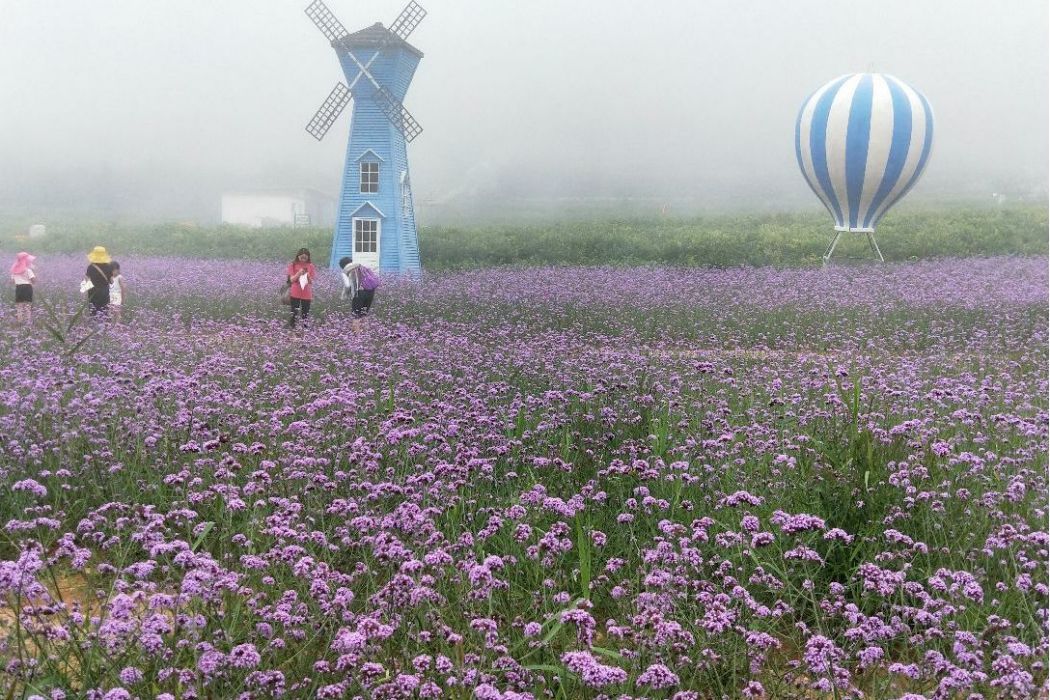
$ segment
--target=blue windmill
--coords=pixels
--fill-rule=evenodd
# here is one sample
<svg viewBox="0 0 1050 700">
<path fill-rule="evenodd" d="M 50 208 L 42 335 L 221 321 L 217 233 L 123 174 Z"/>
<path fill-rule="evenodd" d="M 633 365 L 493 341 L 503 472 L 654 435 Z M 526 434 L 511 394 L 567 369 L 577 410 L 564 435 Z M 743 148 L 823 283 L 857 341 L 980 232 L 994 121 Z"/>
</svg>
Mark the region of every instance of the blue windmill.
<svg viewBox="0 0 1050 700">
<path fill-rule="evenodd" d="M 412 0 L 388 29 L 379 23 L 350 34 L 321 0 L 316 0 L 304 10 L 334 48 L 348 83 L 337 83 L 305 129 L 320 141 L 353 97 L 353 111 L 330 263 L 333 268 L 343 256 L 385 272 L 419 272 L 420 263 L 406 147 L 423 129 L 401 103 L 423 53 L 406 42 L 407 38 L 426 15 L 426 10 Z"/>
</svg>

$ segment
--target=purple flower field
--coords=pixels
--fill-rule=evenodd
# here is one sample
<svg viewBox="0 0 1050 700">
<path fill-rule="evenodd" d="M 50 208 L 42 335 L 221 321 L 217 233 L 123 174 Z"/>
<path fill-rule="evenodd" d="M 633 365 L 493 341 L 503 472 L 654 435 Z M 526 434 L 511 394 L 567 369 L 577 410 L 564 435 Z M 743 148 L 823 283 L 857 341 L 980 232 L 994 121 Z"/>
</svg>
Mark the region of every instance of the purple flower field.
<svg viewBox="0 0 1050 700">
<path fill-rule="evenodd" d="M 84 266 L 83 256 L 41 256 L 33 329 L 16 328 L 10 299 L 0 310 L 0 697 L 51 698 L 695 698 L 726 697 L 1027 698 L 1046 694 L 1048 642 L 1047 423 L 1047 259 L 970 259 L 820 270 L 615 268 L 495 269 L 387 282 L 379 291 L 372 318 L 354 324 L 333 275 L 318 285 L 313 324 L 289 331 L 276 296 L 282 265 L 126 257 L 128 303 L 122 324 L 70 323 Z"/>
</svg>

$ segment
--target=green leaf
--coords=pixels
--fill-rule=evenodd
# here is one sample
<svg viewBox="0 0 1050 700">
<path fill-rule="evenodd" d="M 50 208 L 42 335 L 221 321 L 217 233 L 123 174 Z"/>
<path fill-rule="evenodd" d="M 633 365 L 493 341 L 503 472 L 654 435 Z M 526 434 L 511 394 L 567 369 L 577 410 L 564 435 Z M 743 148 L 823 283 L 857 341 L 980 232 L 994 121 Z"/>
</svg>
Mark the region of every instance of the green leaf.
<svg viewBox="0 0 1050 700">
<path fill-rule="evenodd" d="M 214 528 L 215 523 L 209 520 L 191 547 L 191 551 L 196 552 L 209 532 Z"/>
<path fill-rule="evenodd" d="M 42 305 L 47 315 L 47 319 L 43 324 L 48 333 L 60 343 L 65 344 L 65 336 L 61 331 L 61 324 L 51 302 L 43 302 Z"/>
<path fill-rule="evenodd" d="M 65 342 L 65 338 L 62 333 L 58 329 L 53 326 L 49 324 L 45 324 L 45 328 L 52 337 L 59 343 L 64 344 Z"/>
<path fill-rule="evenodd" d="M 576 518 L 577 539 L 577 545 L 580 573 L 580 578 L 581 596 L 589 601 L 590 595 L 591 565 L 591 543 L 587 532 L 587 528 L 584 524 L 582 518 Z"/>
<path fill-rule="evenodd" d="M 72 329 L 83 315 L 87 307 L 88 306 L 81 304 L 78 309 L 71 317 L 67 326 L 66 331 L 67 336 L 72 330 Z"/>
<path fill-rule="evenodd" d="M 98 333 L 98 328 L 81 339 L 65 352 L 65 356 L 71 356 L 77 352 L 84 344 L 92 338 Z"/>
<path fill-rule="evenodd" d="M 860 378 L 858 377 L 854 380 L 853 393 L 853 399 L 851 408 L 852 414 L 852 421 L 854 425 L 857 425 L 859 417 L 860 405 Z"/>
<path fill-rule="evenodd" d="M 546 646 L 551 640 L 563 627 L 564 623 L 559 620 L 548 632 L 541 640 L 540 646 Z M 559 612 L 558 616 L 551 619 L 556 619 L 561 616 Z"/>
<path fill-rule="evenodd" d="M 616 660 L 623 660 L 623 656 L 616 651 L 600 647 L 592 646 L 589 650 L 603 656 Z"/>
<path fill-rule="evenodd" d="M 547 645 L 558 633 L 564 627 L 564 623 L 559 620 L 562 613 L 575 609 L 585 599 L 581 597 L 574 600 L 566 607 L 560 610 L 543 623 L 543 628 L 553 623 L 553 625 L 540 641 L 538 645 L 532 648 L 522 659 L 534 653 L 539 649 Z"/>
</svg>

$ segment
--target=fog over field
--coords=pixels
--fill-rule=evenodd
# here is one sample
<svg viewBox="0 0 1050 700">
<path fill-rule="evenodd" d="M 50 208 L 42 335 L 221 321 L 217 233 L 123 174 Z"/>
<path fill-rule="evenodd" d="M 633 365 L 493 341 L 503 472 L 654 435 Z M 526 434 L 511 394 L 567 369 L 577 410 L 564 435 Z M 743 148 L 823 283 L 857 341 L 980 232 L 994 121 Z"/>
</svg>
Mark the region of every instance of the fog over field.
<svg viewBox="0 0 1050 700">
<path fill-rule="evenodd" d="M 911 199 L 988 198 L 995 191 L 1030 197 L 1046 195 L 1048 159 L 1048 12 L 1046 0 L 976 1 L 691 1 L 421 0 L 429 14 L 409 40 L 425 54 L 404 103 L 426 129 L 408 148 L 416 197 L 425 214 L 456 203 L 497 208 L 508 201 L 556 202 L 564 198 L 614 204 L 628 198 L 671 202 L 677 211 L 739 207 L 790 208 L 819 206 L 797 170 L 793 147 L 794 120 L 805 97 L 838 74 L 870 70 L 894 74 L 927 95 L 937 116 L 934 155 Z M 0 0 L 0 211 L 42 215 L 58 212 L 215 221 L 222 190 L 312 187 L 334 195 L 338 191 L 350 114 L 348 109 L 320 144 L 305 133 L 304 125 L 342 74 L 332 49 L 302 11 L 308 0 Z M 404 3 L 400 0 L 327 0 L 349 31 L 394 20 Z"/>
</svg>

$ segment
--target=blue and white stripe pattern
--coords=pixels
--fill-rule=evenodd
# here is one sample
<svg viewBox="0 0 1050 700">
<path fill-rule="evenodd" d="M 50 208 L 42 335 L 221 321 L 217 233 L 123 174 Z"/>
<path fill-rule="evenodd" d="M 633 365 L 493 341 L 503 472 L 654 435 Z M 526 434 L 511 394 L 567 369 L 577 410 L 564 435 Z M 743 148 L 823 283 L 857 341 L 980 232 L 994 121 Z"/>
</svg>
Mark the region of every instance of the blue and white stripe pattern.
<svg viewBox="0 0 1050 700">
<path fill-rule="evenodd" d="M 871 232 L 887 210 L 913 187 L 927 164 L 932 146 L 933 118 L 931 107 L 924 96 L 895 77 L 883 74 L 862 73 L 842 76 L 823 85 L 803 104 L 796 123 L 795 144 L 798 163 L 810 187 L 834 217 L 836 231 Z"/>
</svg>

